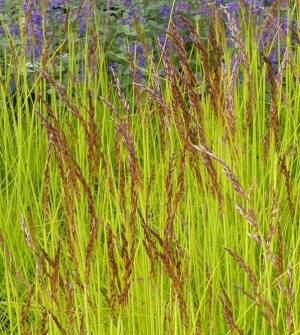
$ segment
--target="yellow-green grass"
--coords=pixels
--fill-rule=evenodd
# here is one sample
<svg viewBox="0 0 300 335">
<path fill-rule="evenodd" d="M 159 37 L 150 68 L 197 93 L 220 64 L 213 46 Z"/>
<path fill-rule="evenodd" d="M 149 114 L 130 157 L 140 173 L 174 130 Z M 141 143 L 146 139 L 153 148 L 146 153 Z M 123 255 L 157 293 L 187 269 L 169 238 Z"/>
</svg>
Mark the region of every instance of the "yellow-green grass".
<svg viewBox="0 0 300 335">
<path fill-rule="evenodd" d="M 147 68 L 143 69 L 146 80 L 143 84 L 124 90 L 107 70 L 105 49 L 97 42 L 86 40 L 78 43 L 70 39 L 40 64 L 33 82 L 28 83 L 25 52 L 14 58 L 14 46 L 6 53 L 5 64 L 1 69 L 0 116 L 0 281 L 0 331 L 4 334 L 137 334 L 145 335 L 182 334 L 296 334 L 300 332 L 299 278 L 300 246 L 299 218 L 300 174 L 299 160 L 300 90 L 299 79 L 300 49 L 287 40 L 287 60 L 277 78 L 277 87 L 270 79 L 272 72 L 268 62 L 263 60 L 250 23 L 246 19 L 240 33 L 245 35 L 244 46 L 234 52 L 221 38 L 217 45 L 203 45 L 212 54 L 221 47 L 227 72 L 222 71 L 217 59 L 210 58 L 205 65 L 205 54 L 195 44 L 190 55 L 180 54 L 180 41 L 173 30 L 176 55 L 183 70 L 186 58 L 194 60 L 200 79 L 194 84 L 187 69 L 178 77 L 170 72 L 165 78 L 158 78 L 155 64 L 149 55 Z M 233 109 L 224 103 L 230 96 L 231 60 L 238 51 L 245 59 L 239 66 L 243 81 L 237 76 L 232 89 Z M 63 79 L 62 53 L 67 53 L 69 61 L 63 89 L 59 86 Z M 8 86 L 13 77 L 18 85 L 15 96 L 9 93 Z M 290 17 L 299 18 L 299 4 L 290 9 Z M 172 59 L 161 53 L 162 63 L 172 68 Z M 74 79 L 79 70 L 78 57 L 83 65 L 83 76 Z M 51 62 L 55 59 L 59 65 L 54 75 Z M 217 41 L 222 28 L 216 21 Z M 198 88 L 207 87 L 198 94 Z"/>
</svg>

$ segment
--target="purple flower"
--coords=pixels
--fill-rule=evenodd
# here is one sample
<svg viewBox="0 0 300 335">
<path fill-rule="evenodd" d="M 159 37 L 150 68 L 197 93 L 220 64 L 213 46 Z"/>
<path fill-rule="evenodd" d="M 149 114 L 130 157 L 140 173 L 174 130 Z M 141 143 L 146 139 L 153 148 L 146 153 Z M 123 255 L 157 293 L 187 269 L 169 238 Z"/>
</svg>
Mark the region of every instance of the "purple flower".
<svg viewBox="0 0 300 335">
<path fill-rule="evenodd" d="M 245 0 L 245 4 L 249 7 L 252 12 L 257 12 L 261 11 L 264 7 L 263 1 L 261 0 Z"/>
<path fill-rule="evenodd" d="M 205 2 L 205 4 L 200 0 L 201 2 L 197 11 L 197 14 L 201 16 L 204 15 L 208 15 L 208 16 L 212 14 L 212 7 L 207 5 Z"/>
<path fill-rule="evenodd" d="M 121 21 L 123 25 L 127 25 L 131 27 L 136 19 L 139 17 L 136 6 L 132 5 L 131 6 L 131 1 L 129 6 L 128 4 L 128 7 L 124 18 L 122 18 L 122 21 Z"/>
<path fill-rule="evenodd" d="M 161 33 L 163 34 L 159 34 L 158 37 L 157 36 L 159 42 L 162 47 L 165 46 L 166 50 L 167 49 L 171 47 L 171 43 L 170 41 L 167 37 L 165 33 Z"/>
<path fill-rule="evenodd" d="M 114 62 L 110 62 L 108 65 L 108 71 L 111 72 L 117 72 L 118 67 L 118 63 Z"/>
<path fill-rule="evenodd" d="M 185 21 L 183 21 L 182 17 L 179 15 L 174 15 L 174 21 L 175 25 L 178 30 L 182 29 L 187 28 L 187 25 Z"/>
<path fill-rule="evenodd" d="M 42 17 L 40 12 L 33 10 L 32 9 L 31 16 L 32 24 L 35 26 L 41 26 L 42 21 Z"/>
<path fill-rule="evenodd" d="M 228 11 L 232 13 L 233 12 L 237 12 L 239 8 L 239 3 L 237 2 L 230 2 L 232 3 L 228 3 L 227 6 L 226 5 Z"/>
<path fill-rule="evenodd" d="M 85 34 L 87 26 L 88 19 L 89 19 L 92 13 L 92 4 L 87 1 L 84 1 L 79 10 L 78 15 L 78 19 L 79 33 L 82 37 Z"/>
<path fill-rule="evenodd" d="M 127 7 L 130 7 L 132 4 L 132 0 L 122 0 L 123 5 Z"/>
<path fill-rule="evenodd" d="M 66 0 L 53 0 L 48 3 L 48 7 L 52 9 L 56 9 L 60 8 L 66 4 Z"/>
<path fill-rule="evenodd" d="M 64 9 L 65 9 L 67 4 L 67 0 L 53 0 L 48 2 L 47 11 L 47 17 L 48 21 L 50 18 L 51 23 L 53 22 L 57 23 L 61 23 L 65 22 L 67 15 L 67 14 Z"/>
<path fill-rule="evenodd" d="M 280 17 L 269 17 L 267 24 L 262 32 L 261 39 L 260 37 L 259 44 L 259 48 L 262 49 L 262 48 L 270 43 L 277 42 L 281 41 L 281 44 L 285 43 L 285 39 L 287 35 L 289 28 L 290 24 L 286 15 L 284 15 Z M 292 22 L 292 27 L 293 25 L 296 22 Z"/>
<path fill-rule="evenodd" d="M 281 22 L 280 20 L 279 24 L 282 32 L 285 36 L 288 32 L 289 26 L 290 23 L 289 23 L 287 15 L 285 15 L 281 18 Z"/>
<path fill-rule="evenodd" d="M 9 26 L 9 30 L 10 34 L 14 36 L 14 35 L 18 35 L 19 33 L 19 25 L 15 23 L 13 23 Z"/>
<path fill-rule="evenodd" d="M 284 47 L 283 47 L 279 49 L 278 46 L 274 46 L 276 47 L 273 47 L 268 56 L 268 58 L 272 65 L 274 73 L 277 74 L 278 72 L 279 66 L 283 56 L 285 52 L 286 51 Z"/>
<path fill-rule="evenodd" d="M 140 83 L 143 76 L 142 73 L 143 72 L 139 69 L 135 69 L 135 71 L 132 71 L 131 69 L 131 74 L 133 77 L 133 79 L 135 75 L 135 77 L 137 82 Z"/>
<path fill-rule="evenodd" d="M 191 11 L 192 9 L 192 5 L 186 1 L 178 1 L 175 7 L 175 11 Z"/>
<path fill-rule="evenodd" d="M 135 57 L 137 65 L 137 66 L 141 68 L 145 66 L 146 59 L 143 46 L 139 43 L 140 44 L 131 43 L 129 46 L 129 51 L 131 55 Z"/>
<path fill-rule="evenodd" d="M 37 58 L 40 56 L 42 44 L 42 36 L 43 38 L 42 29 L 42 16 L 40 11 L 34 8 L 34 4 L 33 1 L 27 0 L 23 0 L 21 9 L 25 12 L 26 19 L 26 23 L 27 45 L 27 51 L 29 55 L 33 58 Z"/>
<path fill-rule="evenodd" d="M 162 5 L 161 7 L 160 5 L 159 11 L 160 15 L 164 18 L 165 18 L 169 17 L 171 10 L 169 6 L 167 5 Z"/>
</svg>

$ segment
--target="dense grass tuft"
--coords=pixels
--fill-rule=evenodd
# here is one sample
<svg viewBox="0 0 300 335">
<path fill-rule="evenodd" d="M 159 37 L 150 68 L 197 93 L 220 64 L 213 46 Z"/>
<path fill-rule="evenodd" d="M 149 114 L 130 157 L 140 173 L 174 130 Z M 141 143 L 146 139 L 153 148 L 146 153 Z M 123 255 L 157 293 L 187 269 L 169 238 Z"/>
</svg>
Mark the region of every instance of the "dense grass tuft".
<svg viewBox="0 0 300 335">
<path fill-rule="evenodd" d="M 1 66 L 0 100 L 0 331 L 4 334 L 221 334 L 297 334 L 300 330 L 299 270 L 300 240 L 299 220 L 300 172 L 299 160 L 300 90 L 300 47 L 293 37 L 300 33 L 293 28 L 287 31 L 284 52 L 278 47 L 278 64 L 270 56 L 271 45 L 261 48 L 256 37 L 263 32 L 241 6 L 239 24 L 226 8 L 220 7 L 211 17 L 206 40 L 201 34 L 198 23 L 182 18 L 190 37 L 187 41 L 170 18 L 167 44 L 157 39 L 155 52 L 149 49 L 143 35 L 143 27 L 136 23 L 137 35 L 145 53 L 146 66 L 139 66 L 137 51 L 127 54 L 131 85 L 124 85 L 112 67 L 107 70 L 107 51 L 98 39 L 101 23 L 97 19 L 88 26 L 84 39 L 72 39 L 74 27 L 66 21 L 67 39 L 49 55 L 44 51 L 33 72 L 29 72 L 25 41 L 15 46 L 12 39 Z M 296 3 L 287 11 L 290 22 L 299 18 L 300 8 Z M 270 16 L 280 12 L 274 3 L 269 10 Z M 142 79 L 136 74 L 142 70 Z"/>
</svg>

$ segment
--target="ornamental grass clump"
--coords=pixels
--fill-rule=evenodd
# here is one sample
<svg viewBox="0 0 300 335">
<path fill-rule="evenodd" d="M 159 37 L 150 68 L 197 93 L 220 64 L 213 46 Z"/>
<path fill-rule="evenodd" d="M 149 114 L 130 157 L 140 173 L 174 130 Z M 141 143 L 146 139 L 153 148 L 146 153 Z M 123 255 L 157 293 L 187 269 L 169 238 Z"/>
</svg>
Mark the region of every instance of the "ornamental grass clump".
<svg viewBox="0 0 300 335">
<path fill-rule="evenodd" d="M 1 11 L 0 107 L 0 332 L 4 334 L 216 334 L 293 335 L 300 331 L 299 282 L 299 182 L 300 66 L 299 29 L 300 8 L 298 3 L 286 1 L 214 1 L 197 3 L 185 1 L 144 6 L 134 1 L 89 2 L 85 1 L 26 1 L 12 5 L 5 1 L 6 8 L 18 8 L 11 21 Z M 159 12 L 157 31 L 145 20 Z M 122 22 L 123 33 L 115 34 L 117 22 Z M 51 22 L 60 22 L 51 34 Z M 189 13 L 193 11 L 199 14 L 193 21 Z"/>
</svg>

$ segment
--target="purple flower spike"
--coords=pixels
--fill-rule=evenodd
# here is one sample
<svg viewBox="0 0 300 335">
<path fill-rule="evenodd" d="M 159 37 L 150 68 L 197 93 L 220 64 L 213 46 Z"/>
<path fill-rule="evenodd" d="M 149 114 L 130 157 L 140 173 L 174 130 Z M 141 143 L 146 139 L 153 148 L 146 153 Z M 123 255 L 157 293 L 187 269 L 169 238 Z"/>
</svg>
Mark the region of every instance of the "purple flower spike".
<svg viewBox="0 0 300 335">
<path fill-rule="evenodd" d="M 168 49 L 171 47 L 171 43 L 169 39 L 168 40 L 166 34 L 162 33 L 164 34 L 159 34 L 158 36 L 158 40 L 161 46 L 164 46 L 165 44 L 165 48 Z"/>
<path fill-rule="evenodd" d="M 108 69 L 110 73 L 115 72 L 117 72 L 118 66 L 119 65 L 115 62 L 112 62 L 108 64 Z"/>
<path fill-rule="evenodd" d="M 10 34 L 13 36 L 18 35 L 19 33 L 19 25 L 15 23 L 14 23 L 10 25 L 9 30 Z"/>
<path fill-rule="evenodd" d="M 49 8 L 54 9 L 60 8 L 66 4 L 66 0 L 53 0 L 48 3 Z"/>
<path fill-rule="evenodd" d="M 239 3 L 237 2 L 230 2 L 232 3 L 228 3 L 226 7 L 227 7 L 228 11 L 232 13 L 235 12 L 237 12 L 239 8 Z"/>
<path fill-rule="evenodd" d="M 169 6 L 167 5 L 162 5 L 161 7 L 160 5 L 159 11 L 160 15 L 164 18 L 165 18 L 169 17 L 171 10 Z"/>
<path fill-rule="evenodd" d="M 192 5 L 186 1 L 178 1 L 175 8 L 175 11 L 191 11 L 192 9 Z"/>
<path fill-rule="evenodd" d="M 26 15 L 26 23 L 27 45 L 27 51 L 30 57 L 34 58 L 38 58 L 40 56 L 42 45 L 42 40 L 43 36 L 42 31 L 42 16 L 40 10 L 35 9 L 33 1 L 29 0 L 24 0 L 21 7 L 23 11 Z"/>
<path fill-rule="evenodd" d="M 131 43 L 129 46 L 129 51 L 132 56 L 136 58 L 137 65 L 139 68 L 137 71 L 137 73 L 139 80 L 142 78 L 142 73 L 140 68 L 142 68 L 145 66 L 146 60 L 144 49 L 142 45 L 141 44 L 137 44 Z"/>
<path fill-rule="evenodd" d="M 123 0 L 122 2 L 125 7 L 130 7 L 132 4 L 132 0 Z"/>
</svg>

